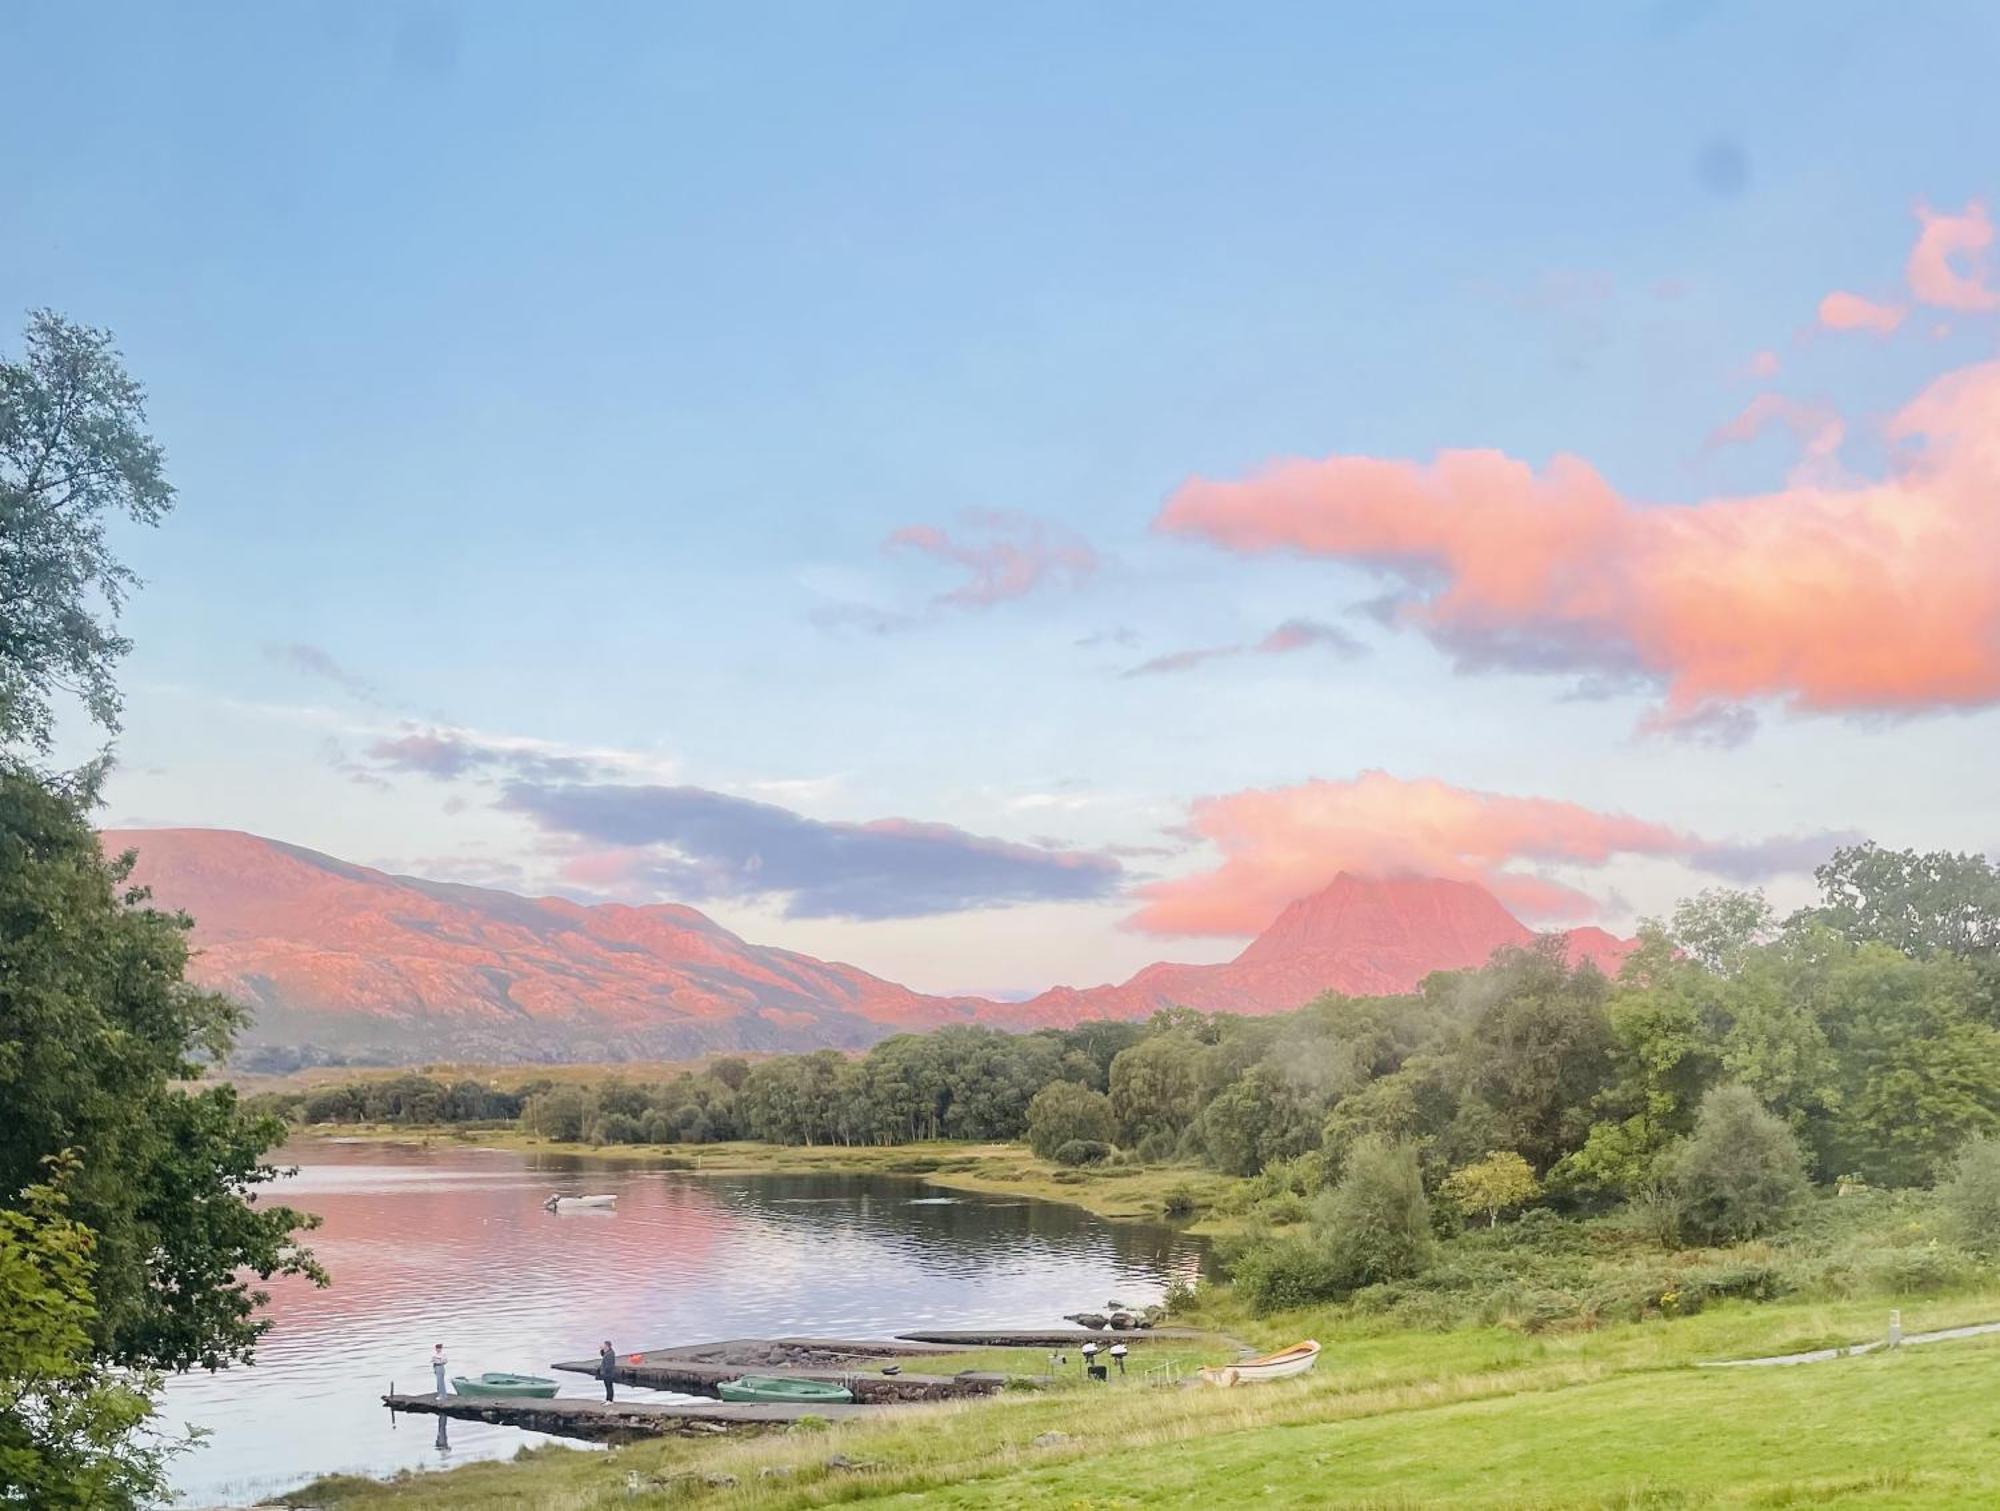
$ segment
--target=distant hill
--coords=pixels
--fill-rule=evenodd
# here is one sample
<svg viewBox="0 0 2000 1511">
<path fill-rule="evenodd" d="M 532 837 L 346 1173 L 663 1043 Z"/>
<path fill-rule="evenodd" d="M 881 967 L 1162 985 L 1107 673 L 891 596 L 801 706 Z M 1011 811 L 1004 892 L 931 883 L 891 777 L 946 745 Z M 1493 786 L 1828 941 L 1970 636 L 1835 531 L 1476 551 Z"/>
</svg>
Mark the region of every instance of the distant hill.
<svg viewBox="0 0 2000 1511">
<path fill-rule="evenodd" d="M 391 1062 L 446 1058 L 471 1061 L 673 1058 L 718 1051 L 862 1047 L 892 1033 L 974 1021 L 1004 1027 L 1064 1025 L 1095 1017 L 1142 1017 L 1167 1004 L 1254 1014 L 1291 1010 L 1325 989 L 1367 994 L 1409 991 L 1430 971 L 1481 965 L 1497 947 L 1527 942 L 1534 935 L 1478 885 L 1432 878 L 1366 879 L 1343 874 L 1322 892 L 1293 904 L 1232 962 L 1214 965 L 1153 964 L 1122 985 L 1052 990 L 1023 1003 L 921 994 L 848 965 L 747 942 L 691 907 L 587 904 L 388 874 L 280 842 L 222 829 L 107 830 L 107 851 L 138 850 L 137 881 L 196 919 L 196 979 L 253 1007 L 256 1017 L 245 1048 L 309 1048 L 315 1056 Z M 1614 970 L 1631 944 L 1592 928 L 1571 934 L 1572 954 Z"/>
</svg>

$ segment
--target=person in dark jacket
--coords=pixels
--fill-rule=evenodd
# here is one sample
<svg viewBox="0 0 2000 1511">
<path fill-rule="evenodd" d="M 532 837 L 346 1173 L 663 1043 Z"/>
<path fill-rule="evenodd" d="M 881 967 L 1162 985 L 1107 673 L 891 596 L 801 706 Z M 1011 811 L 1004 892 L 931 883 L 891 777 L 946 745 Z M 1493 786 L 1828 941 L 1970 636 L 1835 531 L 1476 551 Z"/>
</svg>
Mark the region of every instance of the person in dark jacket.
<svg viewBox="0 0 2000 1511">
<path fill-rule="evenodd" d="M 599 1373 L 603 1383 L 607 1402 L 614 1401 L 614 1386 L 616 1371 L 616 1354 L 610 1341 L 605 1339 L 600 1350 L 600 1364 Z"/>
</svg>

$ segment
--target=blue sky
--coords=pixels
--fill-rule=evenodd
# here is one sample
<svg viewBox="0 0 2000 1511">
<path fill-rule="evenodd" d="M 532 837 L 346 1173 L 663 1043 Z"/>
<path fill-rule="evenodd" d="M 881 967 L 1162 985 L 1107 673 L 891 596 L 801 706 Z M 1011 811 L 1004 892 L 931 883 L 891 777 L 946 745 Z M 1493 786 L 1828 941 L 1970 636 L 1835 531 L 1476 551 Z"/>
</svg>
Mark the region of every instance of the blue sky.
<svg viewBox="0 0 2000 1511">
<path fill-rule="evenodd" d="M 182 502 L 167 526 L 125 543 L 148 586 L 129 612 L 128 714 L 108 820 L 244 827 L 368 862 L 540 891 L 688 899 L 741 930 L 936 989 L 1018 990 L 1121 976 L 1148 959 L 1232 954 L 1231 936 L 1156 937 L 1129 928 L 1139 888 L 1216 869 L 1219 840 L 1192 820 L 1195 799 L 1386 774 L 1627 816 L 1719 844 L 1860 830 L 1890 843 L 1985 848 L 1997 841 L 1988 701 L 1789 712 L 1784 689 L 1756 699 L 1757 732 L 1732 746 L 1637 732 L 1667 672 L 1580 699 L 1570 675 L 1458 670 L 1438 639 L 1358 610 L 1385 591 L 1380 565 L 1301 552 L 1253 555 L 1152 527 L 1188 478 L 1243 479 L 1276 458 L 1496 448 L 1536 466 L 1570 452 L 1641 504 L 1776 490 L 1800 463 L 1781 426 L 1740 447 L 1708 439 L 1766 387 L 1840 412 L 1851 476 L 1893 465 L 1880 423 L 1934 379 L 1992 356 L 1991 318 L 1917 313 L 1889 339 L 1813 328 L 1827 291 L 1899 296 L 1919 200 L 1954 213 L 2000 192 L 1999 18 L 1986 6 L 938 7 L 17 4 L 0 16 L 9 87 L 0 98 L 0 307 L 48 306 L 114 330 L 151 400 Z M 1456 863 L 1546 878 L 1589 895 L 1614 927 L 1711 881 L 1679 847 L 1484 855 L 1458 843 Z M 1036 529 L 1096 563 L 991 603 L 943 602 L 968 572 L 890 535 L 916 525 L 978 544 Z M 1131 678 L 1151 657 L 1258 642 L 1289 619 L 1352 637 Z M 549 788 L 615 788 L 632 831 L 560 828 Z M 413 738 L 582 764 L 410 760 Z M 881 885 L 843 914 L 825 870 L 860 865 Z M 953 831 L 884 846 L 881 819 Z"/>
</svg>

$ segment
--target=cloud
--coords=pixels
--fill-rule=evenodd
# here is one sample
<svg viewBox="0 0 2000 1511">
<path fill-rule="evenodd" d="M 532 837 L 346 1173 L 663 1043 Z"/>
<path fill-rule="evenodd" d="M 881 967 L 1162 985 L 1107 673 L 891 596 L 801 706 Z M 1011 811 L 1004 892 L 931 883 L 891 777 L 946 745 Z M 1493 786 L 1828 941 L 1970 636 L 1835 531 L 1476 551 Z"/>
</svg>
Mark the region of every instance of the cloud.
<svg viewBox="0 0 2000 1511">
<path fill-rule="evenodd" d="M 314 644 L 296 641 L 264 646 L 266 656 L 303 674 L 334 684 L 363 703 L 378 705 L 383 701 L 379 691 L 366 679 L 342 666 L 329 652 Z"/>
<path fill-rule="evenodd" d="M 476 779 L 521 778 L 542 781 L 577 781 L 639 775 L 671 775 L 675 763 L 657 756 L 627 750 L 574 746 L 525 736 L 496 734 L 447 725 L 428 725 L 405 721 L 391 730 L 375 730 L 361 752 L 371 772 L 421 776 L 442 782 Z M 338 750 L 331 758 L 340 764 Z"/>
<path fill-rule="evenodd" d="M 1511 868 L 1521 862 L 1598 866 L 1620 854 L 1683 855 L 1701 842 L 1669 827 L 1560 801 L 1514 797 L 1462 788 L 1434 779 L 1405 780 L 1375 769 L 1348 780 L 1315 780 L 1287 788 L 1257 789 L 1198 799 L 1191 807 L 1188 828 L 1219 851 L 1220 863 L 1206 871 L 1142 887 L 1143 906 L 1129 920 L 1132 927 L 1155 934 L 1239 936 L 1261 932 L 1288 903 L 1321 889 L 1342 871 L 1371 876 L 1419 875 L 1478 882 L 1527 917 L 1589 917 L 1596 909 L 1592 900 L 1567 885 Z"/>
<path fill-rule="evenodd" d="M 622 895 L 663 896 L 688 901 L 782 898 L 786 917 L 876 919 L 922 917 L 1019 903 L 1098 900 L 1117 891 L 1124 873 L 1118 860 L 1104 853 L 1050 850 L 972 834 L 952 826 L 891 818 L 862 823 L 818 821 L 785 808 L 695 787 L 518 781 L 507 784 L 500 805 L 576 846 L 564 874 L 573 883 Z"/>
<path fill-rule="evenodd" d="M 1983 204 L 1974 199 L 1958 214 L 1937 213 L 1922 205 L 1916 208 L 1921 230 L 1907 262 L 1906 275 L 1912 293 L 1920 302 L 1942 308 L 1979 312 L 2000 310 L 2000 292 L 1987 286 L 1987 252 L 1995 233 Z M 1965 271 L 1953 264 L 1955 258 L 1963 260 Z"/>
<path fill-rule="evenodd" d="M 1827 329 L 1837 331 L 1863 331 L 1885 336 L 1896 331 L 1908 313 L 1903 306 L 1880 303 L 1847 291 L 1833 291 L 1822 298 L 1817 310 L 1818 322 Z"/>
<path fill-rule="evenodd" d="M 1128 669 L 1120 676 L 1130 678 L 1184 671 L 1209 661 L 1246 655 L 1276 655 L 1287 654 L 1313 646 L 1324 646 L 1346 659 L 1366 654 L 1366 647 L 1353 636 L 1334 626 L 1304 618 L 1294 618 L 1286 621 L 1255 643 L 1236 643 L 1189 649 L 1158 656 Z"/>
<path fill-rule="evenodd" d="M 1666 729 L 1723 707 L 1772 700 L 1806 713 L 1900 713 L 1985 707 L 2000 701 L 2000 411 L 2000 363 L 1985 363 L 1936 379 L 1886 425 L 1896 461 L 1880 481 L 1797 480 L 1774 492 L 1654 506 L 1623 497 L 1585 460 L 1560 454 L 1540 471 L 1497 451 L 1445 451 L 1428 463 L 1350 455 L 1279 461 L 1240 481 L 1190 480 L 1168 497 L 1155 528 L 1240 553 L 1290 552 L 1373 567 L 1400 585 L 1396 622 L 1430 637 L 1469 670 L 1492 666 L 1632 675 L 1664 692 L 1647 725 Z"/>
<path fill-rule="evenodd" d="M 1371 876 L 1413 875 L 1476 882 L 1529 920 L 1574 919 L 1596 914 L 1594 899 L 1562 882 L 1523 867 L 1600 867 L 1621 856 L 1667 858 L 1744 883 L 1811 868 L 1855 836 L 1845 832 L 1795 836 L 1748 843 L 1718 842 L 1666 825 L 1568 802 L 1467 789 L 1432 778 L 1404 779 L 1374 769 L 1347 780 L 1313 780 L 1294 786 L 1200 798 L 1191 806 L 1187 829 L 1220 857 L 1211 869 L 1141 887 L 1142 906 L 1127 922 L 1144 933 L 1243 937 L 1263 930 L 1289 903 L 1322 889 L 1340 872 Z"/>
<path fill-rule="evenodd" d="M 1782 361 L 1774 350 L 1763 349 L 1754 354 L 1746 366 L 1746 375 L 1758 379 L 1769 379 L 1778 375 L 1782 367 Z"/>
<path fill-rule="evenodd" d="M 1799 442 L 1806 464 L 1829 464 L 1836 458 L 1845 436 L 1845 422 L 1830 406 L 1798 400 L 1780 394 L 1767 392 L 1754 397 L 1737 415 L 1710 434 L 1710 447 L 1748 443 L 1773 426 L 1785 429 Z"/>
<path fill-rule="evenodd" d="M 1095 551 L 1080 537 L 1046 521 L 1017 511 L 969 510 L 960 514 L 955 532 L 935 525 L 913 524 L 894 530 L 883 543 L 886 551 L 914 551 L 965 569 L 969 576 L 961 585 L 937 596 L 936 602 L 970 609 L 1027 596 L 1046 583 L 1063 582 L 1075 587 L 1096 572 L 1099 562 Z"/>
</svg>

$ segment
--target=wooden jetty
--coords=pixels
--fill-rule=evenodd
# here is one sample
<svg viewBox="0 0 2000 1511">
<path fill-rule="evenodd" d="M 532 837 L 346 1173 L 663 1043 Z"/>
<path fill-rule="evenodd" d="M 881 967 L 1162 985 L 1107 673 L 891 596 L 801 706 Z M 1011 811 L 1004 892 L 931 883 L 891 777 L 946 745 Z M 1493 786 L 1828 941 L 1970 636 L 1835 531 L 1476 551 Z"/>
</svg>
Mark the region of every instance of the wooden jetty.
<svg viewBox="0 0 2000 1511">
<path fill-rule="evenodd" d="M 976 1329 L 972 1330 L 919 1330 L 898 1334 L 899 1341 L 919 1343 L 955 1351 L 999 1347 L 1017 1347 L 1057 1349 L 1078 1347 L 1091 1341 L 1105 1346 L 1115 1342 L 1136 1345 L 1147 1342 L 1182 1343 L 1211 1339 L 1217 1335 L 1183 1327 L 1158 1327 L 1150 1329 L 1120 1330 L 1059 1329 L 1037 1330 Z"/>
<path fill-rule="evenodd" d="M 846 1404 L 802 1405 L 622 1401 L 613 1403 L 587 1398 L 490 1398 L 392 1392 L 381 1399 L 391 1411 L 478 1421 L 601 1443 L 619 1443 L 670 1435 L 703 1436 L 774 1430 L 805 1417 L 836 1419 L 859 1414 L 880 1415 L 875 1408 Z"/>
<path fill-rule="evenodd" d="M 614 1379 L 623 1384 L 714 1397 L 721 1382 L 753 1373 L 839 1384 L 849 1389 L 857 1403 L 868 1406 L 992 1395 L 1002 1387 L 1007 1376 L 997 1373 L 968 1371 L 946 1376 L 916 1372 L 881 1373 L 884 1364 L 958 1352 L 958 1348 L 919 1340 L 860 1340 L 792 1337 L 767 1339 L 741 1339 L 668 1347 L 618 1355 Z M 559 1371 L 596 1376 L 600 1363 L 595 1359 L 558 1361 L 552 1367 Z"/>
</svg>

